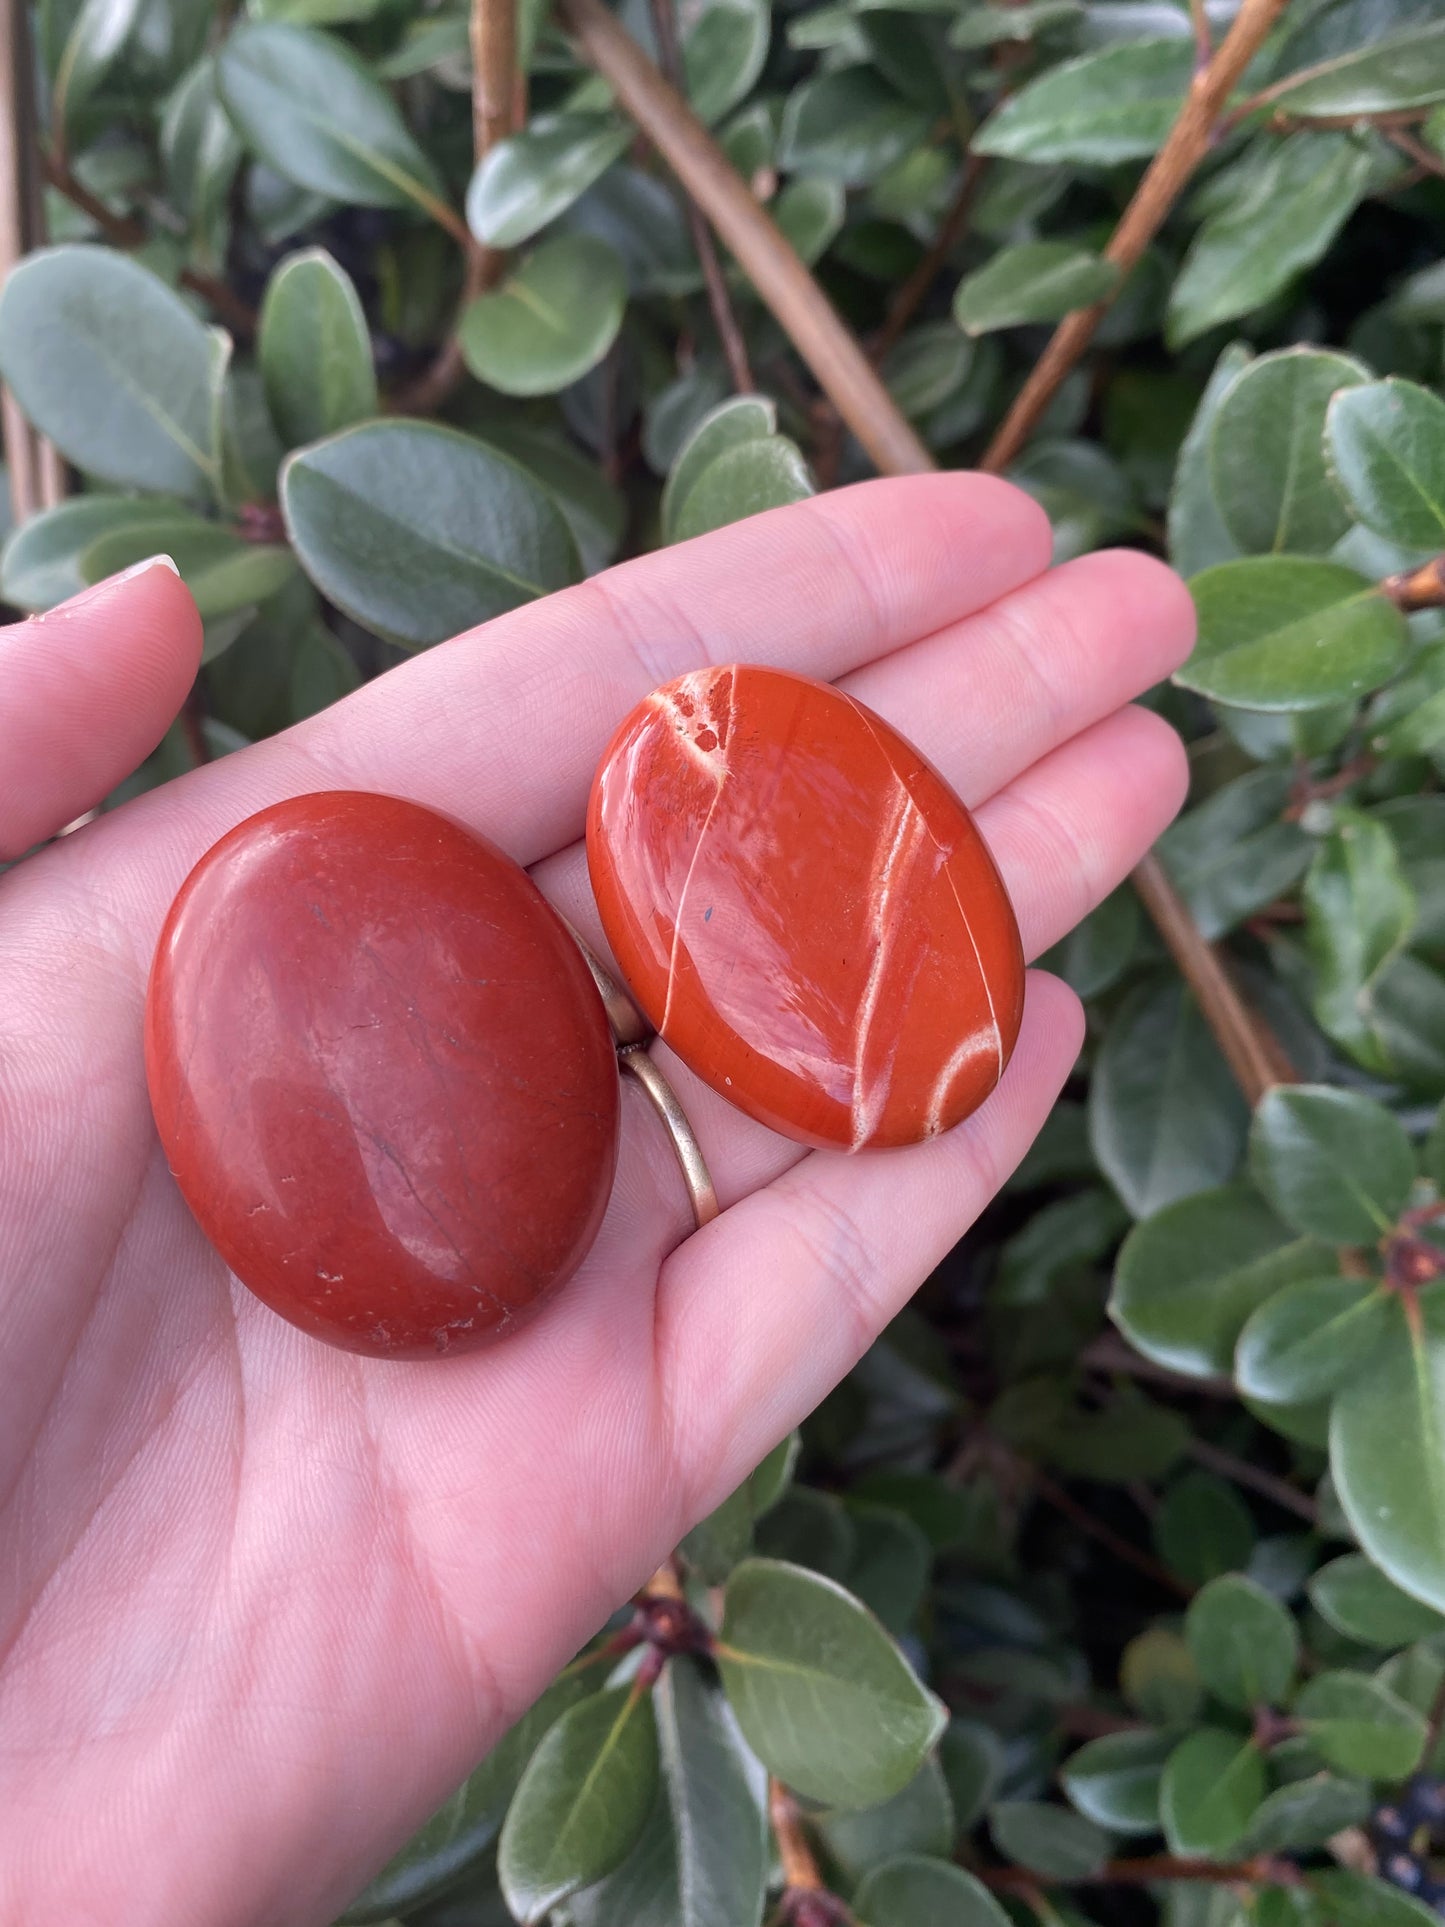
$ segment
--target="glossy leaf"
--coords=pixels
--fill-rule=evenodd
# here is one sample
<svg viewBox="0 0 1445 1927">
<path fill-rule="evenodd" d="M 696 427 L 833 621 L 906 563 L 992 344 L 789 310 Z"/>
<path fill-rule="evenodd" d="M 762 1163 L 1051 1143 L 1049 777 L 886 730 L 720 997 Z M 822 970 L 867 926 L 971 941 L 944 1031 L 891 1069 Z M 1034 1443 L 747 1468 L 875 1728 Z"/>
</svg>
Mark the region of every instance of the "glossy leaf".
<svg viewBox="0 0 1445 1927">
<path fill-rule="evenodd" d="M 776 405 L 765 396 L 736 396 L 704 411 L 673 457 L 663 493 L 662 512 L 664 529 L 670 537 L 684 498 L 708 466 L 726 451 L 739 444 L 774 436 L 777 425 Z"/>
<path fill-rule="evenodd" d="M 815 1825 L 831 1862 L 851 1881 L 859 1880 L 874 1866 L 904 1853 L 949 1857 L 955 1837 L 955 1819 L 947 1783 L 937 1757 L 930 1757 L 908 1785 L 890 1800 L 871 1808 L 833 1811 L 819 1816 Z"/>
<path fill-rule="evenodd" d="M 1180 1742 L 1165 1766 L 1160 1799 L 1163 1829 L 1172 1853 L 1223 1857 L 1243 1838 L 1266 1794 L 1267 1780 L 1263 1759 L 1251 1740 L 1220 1728 L 1202 1726 Z"/>
<path fill-rule="evenodd" d="M 510 419 L 488 423 L 478 438 L 513 460 L 544 488 L 570 528 L 586 574 L 602 569 L 615 558 L 623 534 L 627 510 L 621 494 L 597 465 L 578 452 L 561 434 L 538 429 Z"/>
<path fill-rule="evenodd" d="M 1361 1548 L 1397 1587 L 1445 1613 L 1445 1364 L 1445 1304 L 1437 1287 L 1424 1291 L 1412 1307 L 1398 1302 L 1369 1369 L 1343 1388 L 1331 1409 L 1330 1464 L 1341 1503 Z"/>
<path fill-rule="evenodd" d="M 579 572 L 575 549 L 565 523 L 549 497 L 518 465 L 467 437 L 433 425 L 393 420 L 359 426 L 291 456 L 282 474 L 282 502 L 291 538 L 304 568 L 323 593 L 363 624 L 408 647 L 422 647 L 571 582 Z"/>
<path fill-rule="evenodd" d="M 1322 841 L 1310 867 L 1303 894 L 1308 945 L 1316 974 L 1313 1010 L 1324 1031 L 1359 1054 L 1372 1048 L 1371 1018 L 1374 988 L 1381 974 L 1407 942 L 1417 920 L 1417 903 L 1387 828 L 1362 811 L 1339 808 L 1331 834 Z"/>
<path fill-rule="evenodd" d="M 525 257 L 492 294 L 481 296 L 468 307 L 461 321 L 460 340 L 467 365 L 478 378 L 504 393 L 525 396 L 554 393 L 579 379 L 600 361 L 614 342 L 626 307 L 627 287 L 621 258 L 607 244 L 587 235 L 573 234 L 550 238 Z"/>
<path fill-rule="evenodd" d="M 872 1927 L 1010 1927 L 1008 1916 L 986 1887 L 972 1875 L 947 1861 L 903 1855 L 870 1871 L 854 1895 L 854 1915 Z"/>
<path fill-rule="evenodd" d="M 972 141 L 974 152 L 1033 162 L 1111 163 L 1148 157 L 1156 151 L 1178 115 L 1190 77 L 1193 55 L 1186 41 L 1172 38 L 1124 40 L 1053 67 L 1003 102 Z"/>
<path fill-rule="evenodd" d="M 379 404 L 369 333 L 359 299 L 350 278 L 324 250 L 314 249 L 291 255 L 279 265 L 269 283 L 261 315 L 258 351 L 270 415 L 288 448 L 314 441 L 378 413 Z"/>
<path fill-rule="evenodd" d="M 1036 1801 L 1010 1801 L 997 1803 L 989 1814 L 989 1824 L 995 1845 L 1008 1859 L 1047 1879 L 1076 1880 L 1097 1872 L 1107 1858 L 1111 1842 L 1108 1834 L 1082 1815 L 1060 1806 Z"/>
<path fill-rule="evenodd" d="M 1369 1785 L 1360 1779 L 1321 1772 L 1278 1787 L 1258 1806 L 1249 1828 L 1247 1845 L 1250 1852 L 1271 1854 L 1314 1850 L 1324 1846 L 1335 1835 L 1366 1824 L 1374 1805 Z"/>
<path fill-rule="evenodd" d="M 193 596 L 204 622 L 260 605 L 285 586 L 296 573 L 296 559 L 284 544 L 251 544 L 225 528 L 184 513 L 168 525 L 146 524 L 101 535 L 80 555 L 79 570 L 86 583 L 98 582 L 160 551 L 171 556 Z"/>
<path fill-rule="evenodd" d="M 1327 422 L 1327 448 L 1333 476 L 1353 514 L 1372 529 L 1406 548 L 1436 549 L 1445 543 L 1445 403 L 1430 391 L 1409 381 L 1389 379 L 1339 393 L 1330 406 Z"/>
<path fill-rule="evenodd" d="M 826 175 L 797 175 L 786 183 L 770 210 L 776 224 L 804 263 L 811 266 L 817 263 L 843 227 L 846 209 L 846 192 L 842 182 Z"/>
<path fill-rule="evenodd" d="M 1308 1884 L 1311 1894 L 1320 1900 L 1328 1927 L 1436 1927 L 1438 1913 L 1415 1898 L 1369 1876 L 1344 1869 L 1331 1869 L 1311 1874 Z"/>
<path fill-rule="evenodd" d="M 1256 1537 L 1252 1515 L 1234 1488 L 1209 1472 L 1190 1471 L 1177 1478 L 1166 1491 L 1154 1521 L 1154 1539 L 1160 1556 L 1173 1572 L 1190 1585 L 1201 1586 L 1222 1575 L 1247 1567 Z"/>
<path fill-rule="evenodd" d="M 1367 1646 L 1395 1648 L 1445 1631 L 1445 1616 L 1401 1591 L 1376 1567 L 1360 1554 L 1345 1554 L 1320 1568 L 1309 1582 L 1309 1599 L 1320 1615 L 1345 1636 Z"/>
<path fill-rule="evenodd" d="M 362 679 L 354 661 L 337 639 L 319 623 L 312 623 L 296 649 L 291 666 L 288 691 L 288 714 L 291 721 L 304 720 L 339 701 L 359 687 Z"/>
<path fill-rule="evenodd" d="M 1396 111 L 1445 100 L 1445 21 L 1435 20 L 1412 26 L 1307 69 L 1272 90 L 1276 107 L 1295 115 L 1363 115 Z"/>
<path fill-rule="evenodd" d="M 97 494 L 76 497 L 34 516 L 10 535 L 0 556 L 0 595 L 10 606 L 28 613 L 41 612 L 78 593 L 87 585 L 80 566 L 82 557 L 102 536 L 150 528 L 161 532 L 187 513 L 185 504 L 174 498 L 154 495 L 132 496 Z M 150 554 L 164 549 L 158 536 Z"/>
<path fill-rule="evenodd" d="M 187 220 L 193 258 L 197 266 L 209 272 L 222 268 L 229 225 L 228 199 L 242 158 L 242 147 L 218 94 L 214 59 L 209 55 L 196 63 L 168 99 L 160 127 L 160 151 L 165 174 L 167 197 Z"/>
<path fill-rule="evenodd" d="M 524 131 L 493 146 L 474 174 L 467 194 L 466 209 L 469 226 L 477 239 L 494 248 L 512 248 L 527 240 L 572 205 L 625 152 L 632 136 L 629 124 L 614 115 L 561 113 L 537 116 Z"/>
<path fill-rule="evenodd" d="M 1084 1745 L 1070 1756 L 1060 1776 L 1064 1790 L 1079 1812 L 1099 1826 L 1117 1834 L 1150 1834 L 1160 1830 L 1159 1805 L 1163 1768 L 1176 1742 L 1174 1735 L 1143 1729 L 1107 1734 Z"/>
<path fill-rule="evenodd" d="M 1326 414 L 1333 397 L 1368 379 L 1362 365 L 1346 357 L 1307 348 L 1293 348 L 1259 357 L 1242 370 L 1221 399 L 1211 432 L 1209 457 L 1213 493 L 1230 536 L 1245 554 L 1325 554 L 1350 527 L 1350 516 L 1327 472 L 1323 442 Z"/>
<path fill-rule="evenodd" d="M 658 1778 L 658 1737 L 650 1697 L 624 1685 L 592 1695 L 564 1713 L 547 1731 L 522 1775 L 501 1831 L 497 1870 L 508 1905 L 519 1919 L 530 1920 L 608 1873 L 623 1860 L 640 1835 L 647 1820 Z"/>
<path fill-rule="evenodd" d="M 1266 905 L 1289 892 L 1303 876 L 1315 846 L 1297 823 L 1284 818 L 1291 794 L 1291 774 L 1285 768 L 1265 767 L 1234 779 L 1176 821 L 1159 840 L 1156 852 L 1186 901 L 1202 934 L 1211 940 L 1226 934 Z"/>
<path fill-rule="evenodd" d="M 1410 1140 L 1397 1120 L 1381 1105 L 1358 1093 L 1319 1086 L 1277 1086 L 1264 1097 L 1256 1112 L 1250 1138 L 1250 1164 L 1255 1181 L 1282 1218 L 1304 1234 L 1339 1244 L 1374 1244 L 1392 1225 L 1406 1203 L 1416 1167 Z"/>
<path fill-rule="evenodd" d="M 929 130 L 928 110 L 899 96 L 873 69 L 856 65 L 807 80 L 788 97 L 779 140 L 779 162 L 788 170 L 830 177 L 848 185 L 866 184 L 921 141 Z"/>
<path fill-rule="evenodd" d="M 1296 1697 L 1291 1715 L 1316 1752 L 1328 1765 L 1361 1778 L 1395 1780 L 1405 1777 L 1418 1762 L 1426 1736 L 1423 1717 L 1375 1680 L 1357 1673 L 1329 1672 L 1314 1676 Z"/>
<path fill-rule="evenodd" d="M 750 1773 L 721 1693 L 704 1679 L 695 1662 L 680 1657 L 670 1662 L 655 1690 L 654 1702 L 664 1784 L 676 1842 L 679 1898 L 678 1927 L 758 1927 L 763 1912 L 766 1869 L 760 1775 Z"/>
<path fill-rule="evenodd" d="M 1367 1363 L 1387 1323 L 1388 1303 L 1383 1293 L 1368 1280 L 1325 1275 L 1290 1285 L 1264 1302 L 1245 1325 L 1236 1350 L 1234 1372 L 1241 1393 L 1250 1399 L 1299 1404 L 1327 1396 Z"/>
<path fill-rule="evenodd" d="M 1002 249 L 960 283 L 953 302 L 954 317 L 966 334 L 974 336 L 1017 325 L 1057 320 L 1075 308 L 1090 306 L 1108 294 L 1117 278 L 1117 269 L 1086 249 L 1064 241 L 1038 241 Z"/>
<path fill-rule="evenodd" d="M 737 1568 L 728 1584 L 717 1658 L 722 1680 L 746 1740 L 768 1769 L 800 1793 L 830 1804 L 867 1806 L 892 1797 L 913 1777 L 944 1726 L 945 1712 L 918 1680 L 877 1621 L 836 1583 L 776 1561 L 752 1560 Z"/>
<path fill-rule="evenodd" d="M 1249 364 L 1253 353 L 1246 343 L 1234 342 L 1222 351 L 1200 398 L 1192 423 L 1178 452 L 1169 499 L 1167 524 L 1170 561 L 1186 579 L 1213 565 L 1238 558 L 1240 552 L 1223 521 L 1213 490 L 1209 464 L 1209 443 L 1220 402 L 1237 375 Z"/>
<path fill-rule="evenodd" d="M 147 269 L 110 248 L 67 246 L 33 252 L 9 272 L 0 295 L 0 374 L 33 424 L 72 462 L 96 477 L 120 486 L 198 497 L 216 485 L 220 475 L 213 442 L 213 386 L 225 340 L 206 328 L 184 301 Z"/>
<path fill-rule="evenodd" d="M 1238 1711 L 1249 1711 L 1259 1705 L 1279 1705 L 1292 1683 L 1299 1656 L 1299 1637 L 1291 1613 L 1251 1580 L 1239 1573 L 1227 1573 L 1211 1581 L 1192 1599 L 1186 1619 L 1186 1633 L 1201 1679 L 1214 1697 Z"/>
<path fill-rule="evenodd" d="M 281 22 L 249 22 L 232 29 L 216 60 L 219 88 L 224 103 L 248 149 L 282 177 L 311 192 L 370 207 L 418 206 L 434 213 L 441 191 L 434 168 L 411 134 L 391 97 L 349 48 L 325 31 Z"/>
<path fill-rule="evenodd" d="M 1407 631 L 1400 613 L 1364 577 L 1335 563 L 1283 555 L 1252 557 L 1207 569 L 1191 581 L 1200 633 L 1194 652 L 1175 678 L 1178 684 L 1220 701 L 1262 710 L 1309 710 L 1338 703 L 1375 688 L 1392 674 L 1403 656 Z"/>
<path fill-rule="evenodd" d="M 1177 983 L 1139 988 L 1114 1016 L 1096 1066 L 1089 1099 L 1090 1137 L 1098 1161 L 1131 1212 L 1145 1217 L 1180 1198 L 1219 1185 L 1235 1172 L 1243 1149 L 1247 1113 L 1219 1049 L 1192 998 Z"/>
<path fill-rule="evenodd" d="M 814 492 L 809 470 L 796 444 L 784 437 L 778 435 L 749 440 L 727 450 L 706 466 L 678 505 L 672 531 L 672 540 L 685 541 L 751 515 L 804 499 Z"/>
</svg>

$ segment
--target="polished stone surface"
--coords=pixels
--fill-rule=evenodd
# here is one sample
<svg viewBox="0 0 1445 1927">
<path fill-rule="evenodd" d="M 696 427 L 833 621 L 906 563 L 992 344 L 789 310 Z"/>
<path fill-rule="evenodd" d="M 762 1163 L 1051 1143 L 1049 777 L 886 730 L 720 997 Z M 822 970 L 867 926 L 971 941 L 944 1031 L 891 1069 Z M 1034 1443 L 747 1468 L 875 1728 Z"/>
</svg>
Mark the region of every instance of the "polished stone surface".
<svg viewBox="0 0 1445 1927">
<path fill-rule="evenodd" d="M 966 809 L 925 759 L 881 719 L 839 690 L 772 669 L 736 666 L 693 672 L 654 692 L 626 720 L 600 764 L 587 822 L 589 867 L 604 928 L 620 968 L 646 1016 L 692 1071 L 750 1115 L 801 1143 L 846 1149 L 920 1142 L 971 1113 L 998 1081 L 1016 1038 L 1022 1013 L 1023 963 L 1015 917 L 996 868 Z"/>
<path fill-rule="evenodd" d="M 163 927 L 145 1010 L 147 1073 L 159 1135 L 178 1184 L 205 1233 L 237 1276 L 276 1311 L 313 1335 L 353 1351 L 416 1358 L 471 1348 L 513 1326 L 571 1274 L 591 1246 L 608 1199 L 616 1157 L 619 1105 L 615 1052 L 599 996 L 572 939 L 525 873 L 486 840 L 406 800 L 334 791 L 298 797 L 251 816 L 211 849 L 186 880 Z"/>
</svg>

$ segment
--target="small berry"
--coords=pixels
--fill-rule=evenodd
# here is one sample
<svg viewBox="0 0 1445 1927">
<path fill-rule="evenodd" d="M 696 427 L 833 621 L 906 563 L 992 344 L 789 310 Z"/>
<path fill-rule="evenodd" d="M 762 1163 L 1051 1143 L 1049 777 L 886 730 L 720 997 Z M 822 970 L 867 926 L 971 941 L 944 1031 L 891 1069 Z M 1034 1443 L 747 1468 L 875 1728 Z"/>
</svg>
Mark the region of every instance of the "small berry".
<svg viewBox="0 0 1445 1927">
<path fill-rule="evenodd" d="M 1403 1851 L 1397 1851 L 1383 1858 L 1380 1869 L 1380 1878 L 1406 1893 L 1418 1894 L 1429 1880 L 1428 1871 L 1423 1861 L 1416 1855 Z"/>
<path fill-rule="evenodd" d="M 1377 1841 L 1384 1845 L 1407 1846 L 1418 1822 L 1414 1816 L 1399 1805 L 1386 1804 L 1377 1809 L 1371 1819 L 1370 1828 Z"/>
</svg>

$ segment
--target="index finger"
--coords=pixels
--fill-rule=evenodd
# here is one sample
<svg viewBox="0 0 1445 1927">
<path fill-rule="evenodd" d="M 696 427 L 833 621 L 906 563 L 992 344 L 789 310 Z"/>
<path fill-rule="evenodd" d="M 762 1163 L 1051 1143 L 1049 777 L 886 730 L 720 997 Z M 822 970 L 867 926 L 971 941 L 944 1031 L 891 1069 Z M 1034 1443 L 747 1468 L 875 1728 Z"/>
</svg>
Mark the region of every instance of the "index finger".
<svg viewBox="0 0 1445 1927">
<path fill-rule="evenodd" d="M 747 659 L 830 680 L 988 606 L 1048 567 L 1052 535 L 1042 510 L 1020 490 L 989 476 L 953 472 L 862 484 L 762 515 L 618 567 L 571 590 L 519 609 L 416 658 L 283 738 L 340 785 L 364 784 L 464 814 L 527 865 L 579 836 L 591 774 L 612 730 L 642 697 L 677 674 L 713 663 Z"/>
</svg>

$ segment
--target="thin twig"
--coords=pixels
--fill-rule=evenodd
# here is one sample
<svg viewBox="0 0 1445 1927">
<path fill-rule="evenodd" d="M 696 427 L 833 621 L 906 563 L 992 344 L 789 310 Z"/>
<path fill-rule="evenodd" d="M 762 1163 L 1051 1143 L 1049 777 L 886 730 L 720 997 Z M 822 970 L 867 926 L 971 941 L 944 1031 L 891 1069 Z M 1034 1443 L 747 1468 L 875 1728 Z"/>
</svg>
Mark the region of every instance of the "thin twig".
<svg viewBox="0 0 1445 1927">
<path fill-rule="evenodd" d="M 1431 148 L 1403 127 L 1385 130 L 1385 138 L 1427 174 L 1445 178 L 1445 157 Z"/>
<path fill-rule="evenodd" d="M 1189 1455 L 1201 1465 L 1229 1480 L 1254 1491 L 1313 1526 L 1318 1524 L 1318 1510 L 1314 1501 L 1287 1481 L 1199 1437 L 1191 1437 L 1187 1448 Z"/>
<path fill-rule="evenodd" d="M 1132 880 L 1145 906 L 1178 965 L 1251 1108 L 1275 1085 L 1300 1081 L 1280 1042 L 1239 992 L 1217 950 L 1204 937 L 1157 857 L 1151 853 L 1135 869 Z"/>
<path fill-rule="evenodd" d="M 689 193 L 683 194 L 690 233 L 703 275 L 707 298 L 736 392 L 751 393 L 755 388 L 742 332 L 733 309 L 719 257 L 708 221 Z M 661 72 L 681 97 L 684 92 L 684 78 L 673 0 L 649 0 Z"/>
<path fill-rule="evenodd" d="M 610 84 L 619 103 L 652 142 L 740 264 L 867 453 L 883 473 L 925 472 L 937 465 L 808 270 L 695 114 L 600 0 L 559 0 L 559 20 L 585 58 Z"/>
<path fill-rule="evenodd" d="M 937 280 L 966 230 L 987 169 L 987 156 L 971 152 L 964 163 L 957 192 L 944 218 L 932 247 L 898 288 L 884 320 L 869 348 L 874 365 L 881 362 L 905 331 Z"/>
<path fill-rule="evenodd" d="M 20 7 L 16 0 L 0 0 L 0 282 L 6 279 L 25 251 L 25 210 L 24 157 L 19 106 L 20 91 L 26 79 L 19 49 Z M 8 387 L 0 398 L 0 414 L 3 418 L 4 453 L 8 464 L 11 513 L 17 526 L 36 512 L 41 500 L 38 451 L 30 425 Z"/>
<path fill-rule="evenodd" d="M 1305 1876 L 1294 1863 L 1268 1854 L 1237 1862 L 1222 1862 L 1164 1854 L 1107 1862 L 1095 1872 L 1056 1882 L 1060 1885 L 1149 1885 L 1159 1882 L 1185 1881 L 1222 1885 L 1296 1886 L 1303 1883 Z M 975 1869 L 976 1877 L 996 1892 L 1024 1893 L 1037 1886 L 1039 1877 L 1020 1868 Z"/>
<path fill-rule="evenodd" d="M 1379 584 L 1381 591 L 1401 612 L 1409 613 L 1445 605 L 1445 555 L 1438 555 L 1419 567 L 1388 577 Z"/>
<path fill-rule="evenodd" d="M 1196 71 L 1202 71 L 1208 66 L 1213 56 L 1213 42 L 1207 15 L 1205 0 L 1190 0 L 1190 11 L 1196 50 Z"/>
<path fill-rule="evenodd" d="M 777 1843 L 784 1885 L 786 1890 L 815 1892 L 824 1888 L 824 1883 L 818 1863 L 806 1836 L 799 1807 L 787 1789 L 778 1779 L 770 1777 L 768 1784 L 768 1809 L 771 1826 Z"/>
<path fill-rule="evenodd" d="M 109 242 L 119 248 L 135 248 L 148 238 L 143 224 L 131 218 L 117 214 L 75 177 L 66 164 L 49 154 L 41 162 L 47 182 L 96 223 Z M 179 272 L 181 283 L 204 298 L 232 330 L 247 337 L 255 332 L 258 318 L 254 309 L 240 299 L 224 281 L 186 267 Z"/>
<path fill-rule="evenodd" d="M 1032 1481 L 1037 1494 L 1079 1530 L 1158 1585 L 1184 1599 L 1192 1599 L 1195 1589 L 1087 1510 L 1061 1485 L 1035 1468 Z"/>
<path fill-rule="evenodd" d="M 1239 79 L 1263 43 L 1288 0 L 1244 0 L 1228 33 L 1206 68 L 1197 73 L 1174 125 L 1144 176 L 1103 253 L 1119 271 L 1115 292 L 1142 256 L 1207 152 L 1221 111 Z M 992 440 L 979 466 L 995 474 L 1007 468 L 1022 450 L 1059 387 L 1088 346 L 1112 300 L 1114 296 L 1069 314 L 1059 325 Z"/>
</svg>

